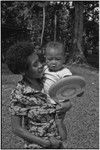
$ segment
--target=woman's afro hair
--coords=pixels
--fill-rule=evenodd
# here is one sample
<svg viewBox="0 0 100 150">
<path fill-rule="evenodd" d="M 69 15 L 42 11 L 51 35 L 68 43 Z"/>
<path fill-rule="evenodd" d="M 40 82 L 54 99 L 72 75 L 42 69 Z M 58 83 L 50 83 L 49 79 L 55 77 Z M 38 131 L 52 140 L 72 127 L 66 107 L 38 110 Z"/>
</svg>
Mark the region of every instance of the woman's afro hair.
<svg viewBox="0 0 100 150">
<path fill-rule="evenodd" d="M 33 52 L 34 54 L 34 45 L 32 43 L 28 42 L 19 42 L 10 47 L 8 51 L 7 50 L 6 59 L 6 64 L 7 64 L 9 69 L 15 74 L 19 74 L 25 72 L 26 70 L 27 64 L 27 60 L 28 56 L 30 56 Z"/>
</svg>

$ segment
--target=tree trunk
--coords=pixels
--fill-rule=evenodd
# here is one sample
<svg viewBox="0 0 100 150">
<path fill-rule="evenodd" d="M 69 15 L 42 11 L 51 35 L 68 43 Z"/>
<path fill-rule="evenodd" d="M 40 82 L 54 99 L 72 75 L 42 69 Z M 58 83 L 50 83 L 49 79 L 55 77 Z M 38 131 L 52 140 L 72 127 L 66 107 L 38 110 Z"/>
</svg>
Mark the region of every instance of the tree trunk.
<svg viewBox="0 0 100 150">
<path fill-rule="evenodd" d="M 79 64 L 81 64 L 86 63 L 86 59 L 83 52 L 83 48 L 82 46 L 83 38 L 82 40 L 83 34 L 83 3 L 82 1 L 78 2 L 80 1 L 75 1 L 75 18 L 74 31 L 73 46 L 73 48 L 70 55 L 71 55 L 70 59 L 69 60 L 70 63 Z"/>
<path fill-rule="evenodd" d="M 41 37 L 41 46 L 43 43 L 43 38 L 45 26 L 45 6 L 43 6 L 43 24 Z"/>
<path fill-rule="evenodd" d="M 55 24 L 54 27 L 54 43 L 56 40 L 56 32 L 57 22 L 57 18 L 56 11 L 55 11 L 54 24 Z"/>
</svg>

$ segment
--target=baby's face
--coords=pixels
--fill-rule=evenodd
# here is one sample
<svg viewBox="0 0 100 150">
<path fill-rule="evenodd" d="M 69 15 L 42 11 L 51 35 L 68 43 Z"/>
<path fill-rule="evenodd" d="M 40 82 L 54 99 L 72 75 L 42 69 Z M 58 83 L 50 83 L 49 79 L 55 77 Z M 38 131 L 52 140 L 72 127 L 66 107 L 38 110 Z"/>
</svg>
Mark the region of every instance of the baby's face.
<svg viewBox="0 0 100 150">
<path fill-rule="evenodd" d="M 63 65 L 65 61 L 64 54 L 63 50 L 61 49 L 57 49 L 51 48 L 47 50 L 46 51 L 46 62 L 49 69 L 49 70 L 54 72 L 58 71 L 63 68 Z"/>
</svg>

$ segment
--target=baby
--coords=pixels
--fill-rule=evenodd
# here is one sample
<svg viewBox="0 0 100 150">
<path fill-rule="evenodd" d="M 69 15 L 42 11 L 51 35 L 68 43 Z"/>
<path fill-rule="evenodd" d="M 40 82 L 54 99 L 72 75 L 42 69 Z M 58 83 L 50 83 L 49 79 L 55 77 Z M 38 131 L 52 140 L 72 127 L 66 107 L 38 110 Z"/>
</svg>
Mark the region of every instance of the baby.
<svg viewBox="0 0 100 150">
<path fill-rule="evenodd" d="M 69 110 L 71 107 L 71 102 L 69 100 L 64 103 L 62 102 L 60 106 L 56 104 L 56 102 L 52 99 L 50 97 L 48 93 L 49 92 L 49 88 L 55 83 L 61 79 L 67 76 L 73 75 L 72 74 L 68 68 L 64 65 L 65 61 L 65 52 L 63 44 L 58 42 L 49 42 L 46 47 L 45 53 L 46 59 L 46 65 L 44 67 L 44 91 L 48 96 L 48 98 L 51 102 L 52 103 L 56 105 L 57 113 L 56 117 L 58 121 L 57 120 L 58 128 L 60 129 L 58 129 L 62 137 L 62 140 L 65 141 L 66 139 L 66 128 L 64 124 L 62 123 L 62 117 L 64 120 L 64 117 L 60 116 L 59 115 L 59 107 L 63 107 L 62 108 L 64 111 L 64 115 L 65 117 L 65 112 Z M 61 121 L 58 120 L 60 120 L 61 118 Z"/>
<path fill-rule="evenodd" d="M 47 45 L 45 53 L 46 57 L 46 66 L 44 68 L 44 89 L 45 93 L 49 94 L 48 93 L 49 89 L 51 86 L 52 85 L 61 79 L 67 76 L 73 75 L 72 74 L 68 68 L 64 65 L 65 61 L 65 52 L 63 44 L 58 42 L 49 42 Z M 51 102 L 55 104 L 55 101 L 50 98 L 48 94 L 48 98 L 49 98 Z"/>
</svg>

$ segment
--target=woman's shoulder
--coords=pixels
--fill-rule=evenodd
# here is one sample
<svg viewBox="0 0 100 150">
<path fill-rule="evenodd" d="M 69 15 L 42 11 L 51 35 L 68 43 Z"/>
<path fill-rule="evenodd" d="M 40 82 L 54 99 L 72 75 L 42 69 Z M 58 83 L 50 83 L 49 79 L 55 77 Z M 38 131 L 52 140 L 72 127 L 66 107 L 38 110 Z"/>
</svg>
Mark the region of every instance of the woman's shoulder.
<svg viewBox="0 0 100 150">
<path fill-rule="evenodd" d="M 12 89 L 10 99 L 11 97 L 11 100 L 15 99 L 19 99 L 23 96 L 22 95 L 24 87 L 22 83 L 20 82 L 22 81 L 19 81 L 14 89 Z"/>
<path fill-rule="evenodd" d="M 16 86 L 12 91 L 11 93 L 11 97 L 14 96 L 15 98 L 15 96 L 19 97 L 20 95 L 20 98 L 24 96 L 27 96 L 29 92 L 30 93 L 34 93 L 34 89 L 33 89 L 28 85 L 26 84 L 28 83 L 26 83 L 22 80 L 18 82 Z"/>
<path fill-rule="evenodd" d="M 22 94 L 31 93 L 35 91 L 35 89 L 34 89 L 23 80 L 22 80 L 18 82 L 16 86 L 13 90 L 14 91 L 18 91 L 24 93 Z"/>
<path fill-rule="evenodd" d="M 28 105 L 33 106 L 35 104 L 37 104 L 37 97 L 35 97 L 35 93 L 34 89 L 33 89 L 29 86 L 26 84 L 22 82 L 24 81 L 20 81 L 12 92 L 11 95 L 11 102 L 16 104 L 16 101 L 18 105 L 20 102 L 21 106 L 23 104 L 26 106 L 30 106 Z"/>
<path fill-rule="evenodd" d="M 13 87 L 12 92 L 17 91 L 22 91 L 23 87 L 24 89 L 24 85 L 22 81 L 23 80 L 19 81 L 18 82 L 14 88 Z"/>
</svg>

